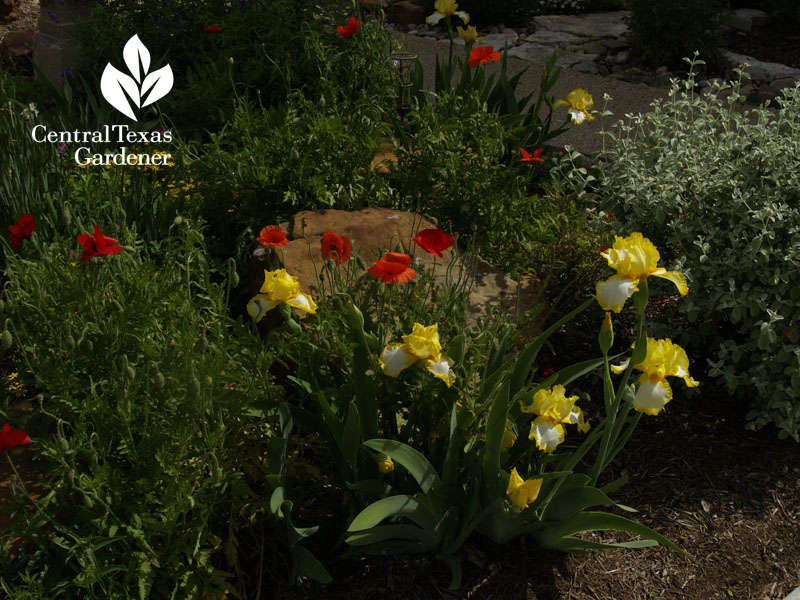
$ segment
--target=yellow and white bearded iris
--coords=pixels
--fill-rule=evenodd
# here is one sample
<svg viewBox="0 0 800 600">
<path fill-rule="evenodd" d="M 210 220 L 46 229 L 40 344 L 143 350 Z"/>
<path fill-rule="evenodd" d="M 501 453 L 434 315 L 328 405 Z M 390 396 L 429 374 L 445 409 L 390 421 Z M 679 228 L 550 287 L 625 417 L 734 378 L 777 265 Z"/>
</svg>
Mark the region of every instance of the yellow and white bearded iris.
<svg viewBox="0 0 800 600">
<path fill-rule="evenodd" d="M 258 322 L 262 319 L 269 310 L 283 304 L 314 314 L 318 307 L 310 296 L 301 292 L 298 278 L 288 274 L 284 268 L 273 271 L 265 271 L 265 279 L 259 293 L 248 302 L 247 309 L 248 314 Z"/>
<path fill-rule="evenodd" d="M 682 378 L 688 387 L 695 387 L 700 384 L 690 376 L 688 371 L 689 363 L 686 351 L 669 339 L 657 340 L 647 338 L 647 355 L 641 363 L 635 364 L 634 368 L 642 372 L 634 399 L 633 404 L 634 409 L 649 415 L 657 415 L 672 398 L 672 389 L 666 378 L 670 376 Z M 629 365 L 630 359 L 619 366 L 611 366 L 612 371 L 618 374 L 622 373 Z"/>
<path fill-rule="evenodd" d="M 473 26 L 469 26 L 465 29 L 458 25 L 456 28 L 457 29 L 458 37 L 465 41 L 465 45 L 470 45 L 482 40 L 478 36 L 477 29 Z"/>
<path fill-rule="evenodd" d="M 593 98 L 587 91 L 581 88 L 577 88 L 568 94 L 566 100 L 561 99 L 557 99 L 553 105 L 554 110 L 567 105 L 569 108 L 568 112 L 570 115 L 574 124 L 578 125 L 584 122 L 590 122 L 595 119 L 589 112 L 593 107 Z"/>
<path fill-rule="evenodd" d="M 606 252 L 600 253 L 608 262 L 609 266 L 617 271 L 616 275 L 598 283 L 596 289 L 597 300 L 603 309 L 619 313 L 627 299 L 637 291 L 639 282 L 652 275 L 672 281 L 681 295 L 687 295 L 688 286 L 682 273 L 667 270 L 657 266 L 660 256 L 658 251 L 649 239 L 643 237 L 641 233 L 636 232 L 625 238 L 616 236 L 614 246 Z"/>
<path fill-rule="evenodd" d="M 460 18 L 466 26 L 469 22 L 469 16 L 466 12 L 457 10 L 458 6 L 457 2 L 454 0 L 436 0 L 434 4 L 435 12 L 426 18 L 426 22 L 431 25 L 435 25 L 442 19 L 454 14 Z"/>
<path fill-rule="evenodd" d="M 506 492 L 515 508 L 519 512 L 528 507 L 531 503 L 535 501 L 539 494 L 543 480 L 539 478 L 523 480 L 518 473 L 516 468 L 513 468 L 510 474 L 509 480 Z"/>
<path fill-rule="evenodd" d="M 537 415 L 536 419 L 532 422 L 529 439 L 535 440 L 538 448 L 546 453 L 552 453 L 558 445 L 564 441 L 564 430 L 562 423 L 577 425 L 580 432 L 584 433 L 589 430 L 589 425 L 585 420 L 581 409 L 574 404 L 578 399 L 577 395 L 569 397 L 565 397 L 565 388 L 561 385 L 556 385 L 550 390 L 542 389 L 537 391 L 530 406 L 525 406 L 521 401 L 521 408 L 523 412 Z"/>
<path fill-rule="evenodd" d="M 418 361 L 424 361 L 426 369 L 436 377 L 443 380 L 449 388 L 457 376 L 450 370 L 454 362 L 443 353 L 438 333 L 438 323 L 427 327 L 414 322 L 413 330 L 410 334 L 403 336 L 403 343 L 396 343 L 387 345 L 380 356 L 379 362 L 383 373 L 392 377 L 397 377 L 401 371 L 409 367 Z"/>
</svg>

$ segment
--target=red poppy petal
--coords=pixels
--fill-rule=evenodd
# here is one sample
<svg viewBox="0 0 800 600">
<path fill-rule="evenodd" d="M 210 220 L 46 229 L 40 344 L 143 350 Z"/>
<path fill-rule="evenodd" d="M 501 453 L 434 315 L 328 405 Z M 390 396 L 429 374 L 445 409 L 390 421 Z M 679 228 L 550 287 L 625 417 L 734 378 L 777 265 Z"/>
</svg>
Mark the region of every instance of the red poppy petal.
<svg viewBox="0 0 800 600">
<path fill-rule="evenodd" d="M 411 263 L 411 256 L 405 253 L 401 253 L 389 252 L 382 257 L 381 261 L 386 261 L 390 263 L 398 263 L 406 267 L 408 267 Z"/>
<path fill-rule="evenodd" d="M 83 233 L 77 236 L 77 241 L 84 249 L 89 250 L 94 250 L 95 246 L 95 242 L 93 236 Z"/>
</svg>

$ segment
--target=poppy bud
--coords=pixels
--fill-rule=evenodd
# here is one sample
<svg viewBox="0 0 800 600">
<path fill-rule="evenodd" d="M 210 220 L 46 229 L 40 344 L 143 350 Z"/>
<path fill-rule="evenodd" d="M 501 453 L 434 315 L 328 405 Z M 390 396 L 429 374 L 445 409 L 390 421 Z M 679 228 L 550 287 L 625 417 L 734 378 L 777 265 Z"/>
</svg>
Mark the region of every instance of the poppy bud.
<svg viewBox="0 0 800 600">
<path fill-rule="evenodd" d="M 130 366 L 128 366 L 125 370 L 126 375 L 132 382 L 135 378 L 136 374 L 134 369 Z"/>
<path fill-rule="evenodd" d="M 213 384 L 213 379 L 210 375 L 206 375 L 204 379 L 205 384 L 207 387 L 211 387 Z"/>
<path fill-rule="evenodd" d="M 180 226 L 183 222 L 183 218 L 180 216 L 176 216 L 173 221 L 173 224 L 177 226 Z"/>
<path fill-rule="evenodd" d="M 348 316 L 349 314 L 351 324 L 358 329 L 363 329 L 365 323 L 363 314 L 355 304 L 350 300 L 348 300 Z"/>
<path fill-rule="evenodd" d="M 240 280 L 239 276 L 235 270 L 231 273 L 230 278 L 230 283 L 232 288 L 236 288 L 239 286 Z"/>
<path fill-rule="evenodd" d="M 69 442 L 66 438 L 62 437 L 58 441 L 60 449 L 65 453 L 68 452 L 70 447 Z"/>
<path fill-rule="evenodd" d="M 76 344 L 74 339 L 69 331 L 69 327 L 67 333 L 65 340 L 65 343 L 66 347 L 70 350 L 74 350 Z"/>
<path fill-rule="evenodd" d="M 4 329 L 2 333 L 2 337 L 0 339 L 0 347 L 3 351 L 7 351 L 11 347 L 13 343 L 13 338 L 11 333 L 8 329 Z"/>
<path fill-rule="evenodd" d="M 165 387 L 165 379 L 162 373 L 157 371 L 154 376 L 154 380 L 153 383 L 156 389 L 161 390 Z"/>
<path fill-rule="evenodd" d="M 82 492 L 82 499 L 84 507 L 88 509 L 92 509 L 93 507 L 93 501 L 86 493 Z"/>
<path fill-rule="evenodd" d="M 70 226 L 72 221 L 72 217 L 68 204 L 64 204 L 62 207 L 62 217 L 64 221 L 67 226 Z"/>
<path fill-rule="evenodd" d="M 201 352 L 205 352 L 208 350 L 209 346 L 208 342 L 205 336 L 202 336 L 200 340 L 199 345 L 199 349 Z"/>
<path fill-rule="evenodd" d="M 286 321 L 286 325 L 287 329 L 293 333 L 297 334 L 302 332 L 302 328 L 299 323 L 292 318 L 288 318 Z"/>
</svg>

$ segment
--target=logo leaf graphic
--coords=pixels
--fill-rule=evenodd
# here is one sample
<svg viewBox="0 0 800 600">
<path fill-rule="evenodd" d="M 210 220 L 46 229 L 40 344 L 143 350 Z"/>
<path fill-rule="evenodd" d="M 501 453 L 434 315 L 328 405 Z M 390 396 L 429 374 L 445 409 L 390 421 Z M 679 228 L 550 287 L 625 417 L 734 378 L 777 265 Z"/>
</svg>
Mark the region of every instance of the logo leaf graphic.
<svg viewBox="0 0 800 600">
<path fill-rule="evenodd" d="M 174 78 L 171 67 L 167 65 L 148 74 L 151 60 L 149 52 L 137 35 L 133 35 L 126 43 L 123 50 L 123 57 L 126 65 L 132 77 L 118 70 L 108 62 L 101 78 L 101 91 L 106 100 L 115 108 L 132 120 L 137 120 L 128 98 L 139 108 L 152 104 L 166 95 L 173 88 Z"/>
<path fill-rule="evenodd" d="M 101 78 L 101 91 L 105 99 L 116 109 L 133 120 L 138 121 L 127 99 L 126 94 L 133 100 L 137 107 L 141 106 L 138 86 L 134 79 L 118 70 L 108 62 Z"/>
<path fill-rule="evenodd" d="M 140 71 L 139 66 L 142 65 L 143 75 L 148 72 L 150 64 L 150 53 L 140 40 L 136 34 L 130 38 L 124 47 L 123 52 L 123 57 L 130 72 L 137 82 L 141 82 Z"/>
<path fill-rule="evenodd" d="M 152 86 L 152 89 L 147 97 L 142 101 L 141 106 L 143 107 L 153 103 L 163 97 L 171 90 L 174 81 L 173 74 L 170 65 L 166 66 L 147 75 L 142 84 L 141 93 L 143 97 Z"/>
</svg>

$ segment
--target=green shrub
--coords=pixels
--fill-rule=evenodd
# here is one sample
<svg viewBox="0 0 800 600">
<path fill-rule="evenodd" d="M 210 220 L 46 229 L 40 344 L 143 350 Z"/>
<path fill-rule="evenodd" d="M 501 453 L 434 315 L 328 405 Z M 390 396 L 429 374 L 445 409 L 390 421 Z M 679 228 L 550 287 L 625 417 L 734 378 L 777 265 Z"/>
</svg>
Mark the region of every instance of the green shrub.
<svg viewBox="0 0 800 600">
<path fill-rule="evenodd" d="M 155 69 L 168 62 L 174 74 L 175 84 L 171 92 L 158 102 L 158 109 L 170 118 L 175 128 L 185 137 L 198 137 L 206 130 L 218 130 L 233 112 L 232 95 L 240 95 L 270 106 L 283 101 L 292 88 L 314 86 L 320 68 L 313 43 L 318 37 L 337 44 L 336 23 L 328 14 L 318 15 L 317 2 L 306 0 L 269 2 L 264 0 L 217 3 L 200 0 L 165 0 L 141 5 L 123 0 L 105 0 L 96 7 L 86 24 L 78 29 L 81 63 L 78 73 L 88 81 L 91 89 L 97 90 L 101 73 L 108 62 L 124 70 L 122 52 L 125 42 L 135 33 L 150 51 Z M 219 27 L 221 31 L 207 31 L 208 26 Z"/>
<path fill-rule="evenodd" d="M 668 65 L 674 67 L 680 67 L 682 57 L 690 56 L 696 51 L 700 52 L 700 57 L 708 62 L 710 67 L 724 66 L 724 61 L 718 50 L 721 28 L 725 14 L 726 0 L 627 0 L 632 14 L 629 16 L 630 40 L 634 48 L 650 66 Z"/>
<path fill-rule="evenodd" d="M 800 5 L 794 0 L 768 0 L 766 4 L 767 9 L 773 19 L 785 24 L 800 23 Z"/>
<path fill-rule="evenodd" d="M 690 77 L 682 94 L 674 83 L 668 100 L 655 102 L 651 113 L 629 119 L 607 134 L 616 144 L 605 152 L 599 191 L 604 207 L 616 217 L 626 231 L 641 231 L 660 247 L 667 262 L 682 263 L 691 278 L 692 293 L 678 305 L 694 326 L 683 337 L 708 347 L 715 354 L 710 360 L 712 374 L 732 392 L 754 398 L 752 412 L 747 416 L 752 427 L 759 428 L 770 422 L 778 428 L 780 437 L 800 438 L 800 322 L 800 205 L 800 86 L 787 90 L 776 115 L 762 106 L 744 113 L 739 110 L 739 85 L 718 87 L 704 98 L 693 95 L 694 77 Z"/>
</svg>

